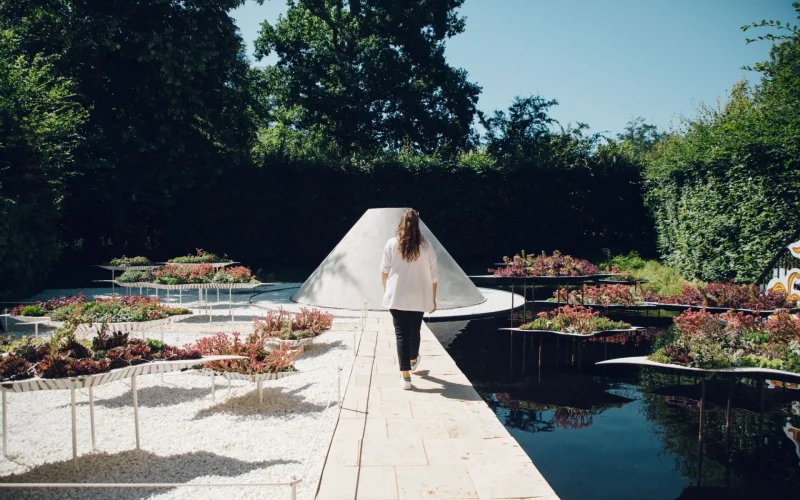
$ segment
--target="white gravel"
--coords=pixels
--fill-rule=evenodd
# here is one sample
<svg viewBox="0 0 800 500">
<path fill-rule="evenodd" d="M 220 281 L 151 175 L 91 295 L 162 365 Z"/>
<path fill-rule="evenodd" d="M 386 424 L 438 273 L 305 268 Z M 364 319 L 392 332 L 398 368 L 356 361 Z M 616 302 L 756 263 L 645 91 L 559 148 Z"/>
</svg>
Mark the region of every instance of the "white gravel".
<svg viewBox="0 0 800 500">
<path fill-rule="evenodd" d="M 298 499 L 313 499 L 338 415 L 336 404 L 336 367 L 342 366 L 342 392 L 346 387 L 353 362 L 353 341 L 357 320 L 337 319 L 332 330 L 321 335 L 295 363 L 300 373 L 283 379 L 264 383 L 264 404 L 259 404 L 255 384 L 235 380 L 229 395 L 224 379 L 217 380 L 216 400 L 212 399 L 210 378 L 194 372 L 142 376 L 138 382 L 142 450 L 135 450 L 134 416 L 129 381 L 113 383 L 95 388 L 95 412 L 97 452 L 91 450 L 88 392 L 77 392 L 78 468 L 72 466 L 69 391 L 47 391 L 8 395 L 9 458 L 0 458 L 0 498 L 26 498 L 135 499 L 142 498 L 265 499 L 289 499 L 289 487 L 262 487 L 135 489 L 2 489 L 2 482 L 173 483 L 258 483 L 286 482 L 303 473 L 309 456 L 308 469 L 298 488 Z M 235 294 L 237 324 L 220 315 L 209 325 L 207 316 L 193 317 L 190 322 L 171 325 L 163 335 L 166 342 L 180 345 L 219 331 L 252 332 L 251 317 L 264 313 L 246 303 L 251 294 Z M 75 294 L 78 290 L 53 290 L 35 298 Z M 83 290 L 87 296 L 103 295 L 108 289 Z M 312 441 L 321 422 L 321 432 L 312 453 Z M 19 333 L 32 328 L 14 325 L 11 332 Z M 333 395 L 330 407 L 325 406 L 332 389 Z M 153 331 L 147 335 L 158 339 L 160 333 Z"/>
</svg>

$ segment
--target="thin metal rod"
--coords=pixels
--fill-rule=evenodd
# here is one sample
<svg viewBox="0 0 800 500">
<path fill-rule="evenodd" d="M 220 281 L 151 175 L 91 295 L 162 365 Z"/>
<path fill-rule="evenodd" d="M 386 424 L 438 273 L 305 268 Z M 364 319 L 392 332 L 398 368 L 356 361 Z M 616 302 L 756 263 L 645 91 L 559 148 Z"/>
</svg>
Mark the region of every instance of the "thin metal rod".
<svg viewBox="0 0 800 500">
<path fill-rule="evenodd" d="M 263 405 L 263 381 L 259 380 L 257 384 L 257 388 L 259 396 L 259 403 Z"/>
<path fill-rule="evenodd" d="M 139 415 L 138 399 L 137 382 L 137 376 L 133 375 L 131 382 L 131 389 L 133 401 L 134 409 L 135 429 L 136 445 L 136 449 L 139 450 L 140 448 L 140 438 Z"/>
<path fill-rule="evenodd" d="M 2 390 L 2 407 L 3 429 L 3 451 L 4 457 L 8 457 L 8 428 L 7 405 L 7 392 L 4 390 Z"/>
<path fill-rule="evenodd" d="M 95 422 L 94 401 L 94 397 L 93 390 L 94 386 L 90 386 L 89 389 L 90 415 L 91 436 L 92 440 L 92 451 L 96 451 L 96 439 Z"/>
<path fill-rule="evenodd" d="M 296 484 L 297 483 L 293 482 L 290 487 L 291 487 L 291 494 L 290 496 L 291 500 L 296 500 L 297 498 L 297 489 Z"/>
<path fill-rule="evenodd" d="M 73 464 L 73 465 L 77 467 L 77 436 L 76 413 L 76 391 L 74 385 L 71 388 L 71 414 L 72 436 Z"/>
<path fill-rule="evenodd" d="M 212 400 L 215 401 L 215 375 L 212 374 L 211 376 L 212 386 L 211 385 L 212 391 Z"/>
<path fill-rule="evenodd" d="M 700 410 L 699 435 L 699 442 L 702 443 L 703 439 L 704 416 L 705 396 L 705 377 L 701 381 L 701 387 Z"/>
<path fill-rule="evenodd" d="M 510 321 L 510 325 L 513 329 L 514 323 L 513 319 L 514 313 L 514 280 L 515 279 L 511 278 L 511 307 L 510 316 L 511 320 Z"/>
<path fill-rule="evenodd" d="M 726 429 L 730 428 L 730 418 L 732 402 L 733 388 L 733 377 L 729 377 L 729 391 L 727 403 L 726 416 L 726 423 L 725 425 Z"/>
</svg>

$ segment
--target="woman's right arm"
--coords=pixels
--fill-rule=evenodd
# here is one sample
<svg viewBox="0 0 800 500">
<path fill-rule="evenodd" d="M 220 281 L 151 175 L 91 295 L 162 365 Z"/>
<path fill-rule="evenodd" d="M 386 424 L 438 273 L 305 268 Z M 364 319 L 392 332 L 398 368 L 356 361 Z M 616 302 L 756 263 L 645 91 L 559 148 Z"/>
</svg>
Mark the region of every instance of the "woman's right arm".
<svg viewBox="0 0 800 500">
<path fill-rule="evenodd" d="M 388 278 L 388 274 L 391 268 L 392 256 L 393 254 L 390 243 L 391 240 L 387 242 L 384 248 L 380 267 L 381 269 L 381 276 L 383 288 L 385 293 Z"/>
</svg>

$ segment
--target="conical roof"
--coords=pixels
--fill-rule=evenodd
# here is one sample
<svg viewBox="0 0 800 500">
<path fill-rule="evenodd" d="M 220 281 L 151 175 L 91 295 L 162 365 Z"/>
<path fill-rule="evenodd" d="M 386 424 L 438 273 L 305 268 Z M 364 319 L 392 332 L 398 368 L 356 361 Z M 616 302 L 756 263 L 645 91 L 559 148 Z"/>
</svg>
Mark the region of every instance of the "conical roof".
<svg viewBox="0 0 800 500">
<path fill-rule="evenodd" d="M 383 249 L 387 241 L 395 235 L 404 208 L 369 209 L 358 221 L 292 297 L 292 301 L 319 307 L 350 309 L 360 309 L 367 299 L 369 309 L 383 309 L 382 303 L 383 291 L 380 276 L 380 265 Z M 420 220 L 420 226 L 423 236 L 433 247 L 437 255 L 439 276 L 437 295 L 437 308 L 442 309 L 452 309 L 476 305 L 485 301 L 484 297 L 424 223 Z"/>
</svg>

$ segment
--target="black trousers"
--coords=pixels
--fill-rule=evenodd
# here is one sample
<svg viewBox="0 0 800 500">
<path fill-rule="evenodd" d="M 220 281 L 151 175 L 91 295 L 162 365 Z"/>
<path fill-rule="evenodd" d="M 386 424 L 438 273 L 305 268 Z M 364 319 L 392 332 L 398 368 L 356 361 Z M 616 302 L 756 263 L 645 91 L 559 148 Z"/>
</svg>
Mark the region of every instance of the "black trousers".
<svg viewBox="0 0 800 500">
<path fill-rule="evenodd" d="M 418 358 L 420 343 L 420 334 L 423 312 L 390 309 L 395 329 L 397 353 L 400 369 L 400 371 L 410 371 L 410 360 Z"/>
</svg>

